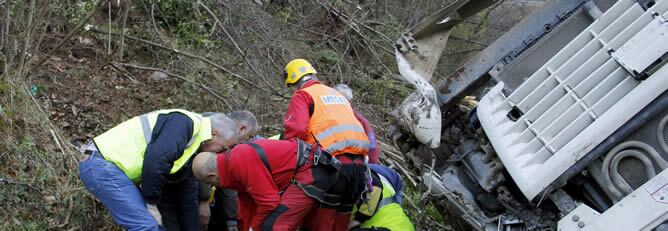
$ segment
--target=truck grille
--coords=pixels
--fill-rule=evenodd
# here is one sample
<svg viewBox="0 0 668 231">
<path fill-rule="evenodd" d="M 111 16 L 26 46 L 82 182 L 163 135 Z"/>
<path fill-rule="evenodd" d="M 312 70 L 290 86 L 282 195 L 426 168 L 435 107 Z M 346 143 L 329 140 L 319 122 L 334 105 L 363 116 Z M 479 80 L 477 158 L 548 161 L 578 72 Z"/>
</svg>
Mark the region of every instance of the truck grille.
<svg viewBox="0 0 668 231">
<path fill-rule="evenodd" d="M 532 75 L 510 95 L 506 96 L 503 92 L 504 83 L 499 83 L 479 102 L 478 115 L 485 131 L 504 165 L 526 197 L 532 200 L 543 191 L 554 180 L 650 102 L 668 88 L 668 69 L 665 65 L 647 79 L 641 81 L 630 73 L 624 63 L 629 57 L 628 52 L 630 48 L 637 49 L 637 41 L 639 36 L 655 31 L 656 24 L 663 25 L 651 12 L 667 15 L 668 0 L 658 1 L 656 5 L 646 11 L 633 0 L 620 0 Z M 625 52 L 622 59 L 613 57 L 617 50 Z M 619 168 L 633 167 L 632 160 Z"/>
</svg>

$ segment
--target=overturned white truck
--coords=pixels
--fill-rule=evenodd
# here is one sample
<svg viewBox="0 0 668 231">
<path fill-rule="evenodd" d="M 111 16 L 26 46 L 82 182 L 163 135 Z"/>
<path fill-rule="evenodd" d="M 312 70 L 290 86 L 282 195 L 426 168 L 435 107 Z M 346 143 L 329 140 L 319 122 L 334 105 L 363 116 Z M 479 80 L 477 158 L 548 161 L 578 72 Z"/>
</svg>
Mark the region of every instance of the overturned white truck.
<svg viewBox="0 0 668 231">
<path fill-rule="evenodd" d="M 458 0 L 442 9 L 403 35 L 396 43 L 396 54 L 401 76 L 417 88 L 394 112 L 398 125 L 394 136 L 395 144 L 421 166 L 435 165 L 433 170 L 423 170 L 423 182 L 446 201 L 450 209 L 475 230 L 540 230 L 557 228 L 561 230 L 668 230 L 668 127 L 668 64 L 668 0 L 554 0 L 546 2 L 484 50 L 479 53 L 443 82 L 431 84 L 430 79 L 445 47 L 452 28 L 467 18 L 498 2 L 493 0 Z M 468 113 L 462 113 L 457 104 L 466 95 L 478 95 L 480 99 L 476 107 Z M 455 144 L 455 148 L 444 147 L 444 143 Z"/>
</svg>

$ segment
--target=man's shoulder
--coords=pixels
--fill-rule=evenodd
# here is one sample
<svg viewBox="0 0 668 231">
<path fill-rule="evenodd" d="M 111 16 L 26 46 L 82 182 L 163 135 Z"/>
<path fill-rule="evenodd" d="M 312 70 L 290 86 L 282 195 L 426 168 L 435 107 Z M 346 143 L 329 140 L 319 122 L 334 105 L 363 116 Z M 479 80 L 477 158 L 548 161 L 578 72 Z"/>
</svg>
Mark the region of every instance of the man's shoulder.
<svg viewBox="0 0 668 231">
<path fill-rule="evenodd" d="M 183 113 L 178 111 L 174 111 L 166 114 L 162 114 L 158 115 L 158 120 L 163 120 L 171 122 L 184 123 L 189 124 L 193 124 L 193 120 L 187 115 Z"/>
</svg>

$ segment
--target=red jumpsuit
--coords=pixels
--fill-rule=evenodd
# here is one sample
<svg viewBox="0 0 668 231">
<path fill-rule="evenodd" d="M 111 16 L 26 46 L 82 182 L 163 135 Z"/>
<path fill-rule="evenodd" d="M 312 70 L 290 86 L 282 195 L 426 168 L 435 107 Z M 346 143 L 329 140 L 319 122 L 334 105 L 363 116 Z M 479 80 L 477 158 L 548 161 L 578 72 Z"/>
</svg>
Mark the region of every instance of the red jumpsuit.
<svg viewBox="0 0 668 231">
<path fill-rule="evenodd" d="M 287 113 L 284 118 L 284 133 L 283 138 L 286 139 L 298 138 L 306 141 L 309 134 L 308 127 L 314 105 L 312 97 L 302 89 L 309 87 L 315 84 L 321 84 L 316 80 L 311 80 L 302 85 L 301 89 L 296 91 L 293 95 L 289 104 Z M 327 208 L 323 207 L 317 209 L 310 213 L 304 221 L 304 226 L 311 230 L 330 230 L 341 231 L 346 230 L 350 219 L 350 211 L 337 211 L 337 208 Z M 364 163 L 349 160 L 345 157 L 338 158 L 344 165 L 338 174 L 344 174 L 344 171 L 349 171 L 346 174 L 355 176 L 351 182 L 345 181 L 340 181 L 332 187 L 345 191 L 349 190 L 351 185 L 358 185 L 363 178 L 363 172 L 359 171 L 359 167 L 351 167 L 353 163 L 358 166 Z M 365 129 L 365 133 L 369 136 L 368 130 L 370 127 L 367 120 L 363 118 L 361 119 L 357 112 L 355 116 Z M 378 152 L 376 152 L 374 157 L 370 156 L 370 160 L 378 160 Z M 352 179 L 347 177 L 339 177 L 341 178 Z M 373 155 L 373 153 L 368 154 Z"/>
<path fill-rule="evenodd" d="M 309 184 L 313 182 L 311 161 L 307 161 L 295 174 L 295 170 L 297 163 L 297 142 L 293 140 L 259 140 L 254 142 L 264 149 L 271 171 L 268 170 L 256 152 L 250 145 L 244 144 L 238 145 L 228 152 L 219 154 L 217 158 L 218 174 L 221 187 L 233 189 L 238 191 L 238 202 L 239 209 L 238 216 L 241 230 L 247 230 L 251 227 L 255 230 L 263 230 L 270 227 L 274 230 L 296 230 L 308 212 L 316 206 L 316 201 L 308 196 L 299 188 L 290 182 L 293 178 L 303 184 Z M 278 193 L 285 190 L 282 194 Z"/>
<path fill-rule="evenodd" d="M 284 118 L 284 133 L 283 138 L 287 140 L 288 139 L 298 138 L 303 140 L 307 140 L 308 130 L 308 126 L 310 119 L 313 106 L 314 105 L 313 100 L 309 94 L 298 89 L 293 95 L 288 106 L 287 112 Z M 367 134 L 372 145 L 376 144 L 374 133 L 373 129 L 366 118 L 356 111 L 354 111 L 357 119 L 363 126 L 366 134 Z M 378 147 L 370 147 L 368 155 L 369 157 L 369 163 L 378 163 L 379 159 L 379 153 L 380 151 Z M 314 84 L 320 84 L 320 82 L 316 80 L 311 80 L 302 85 L 301 89 L 308 87 Z"/>
</svg>

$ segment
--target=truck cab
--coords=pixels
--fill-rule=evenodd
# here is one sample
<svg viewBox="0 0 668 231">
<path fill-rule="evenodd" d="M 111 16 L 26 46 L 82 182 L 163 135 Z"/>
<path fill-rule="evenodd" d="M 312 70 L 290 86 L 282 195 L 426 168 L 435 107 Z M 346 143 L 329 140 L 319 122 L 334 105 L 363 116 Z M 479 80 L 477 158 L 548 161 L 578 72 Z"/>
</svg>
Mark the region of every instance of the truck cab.
<svg viewBox="0 0 668 231">
<path fill-rule="evenodd" d="M 393 113 L 396 119 L 395 142 L 422 170 L 422 180 L 469 226 L 478 230 L 668 230 L 668 129 L 668 64 L 668 0 L 557 0 L 547 1 L 485 49 L 469 60 L 456 72 L 437 84 L 430 81 L 452 28 L 465 19 L 499 2 L 490 1 L 455 1 L 407 32 L 397 41 L 396 56 L 401 76 L 416 89 Z M 476 96 L 476 105 L 469 111 L 458 106 L 466 96 Z M 429 166 L 429 156 L 443 160 L 437 166 Z"/>
</svg>

